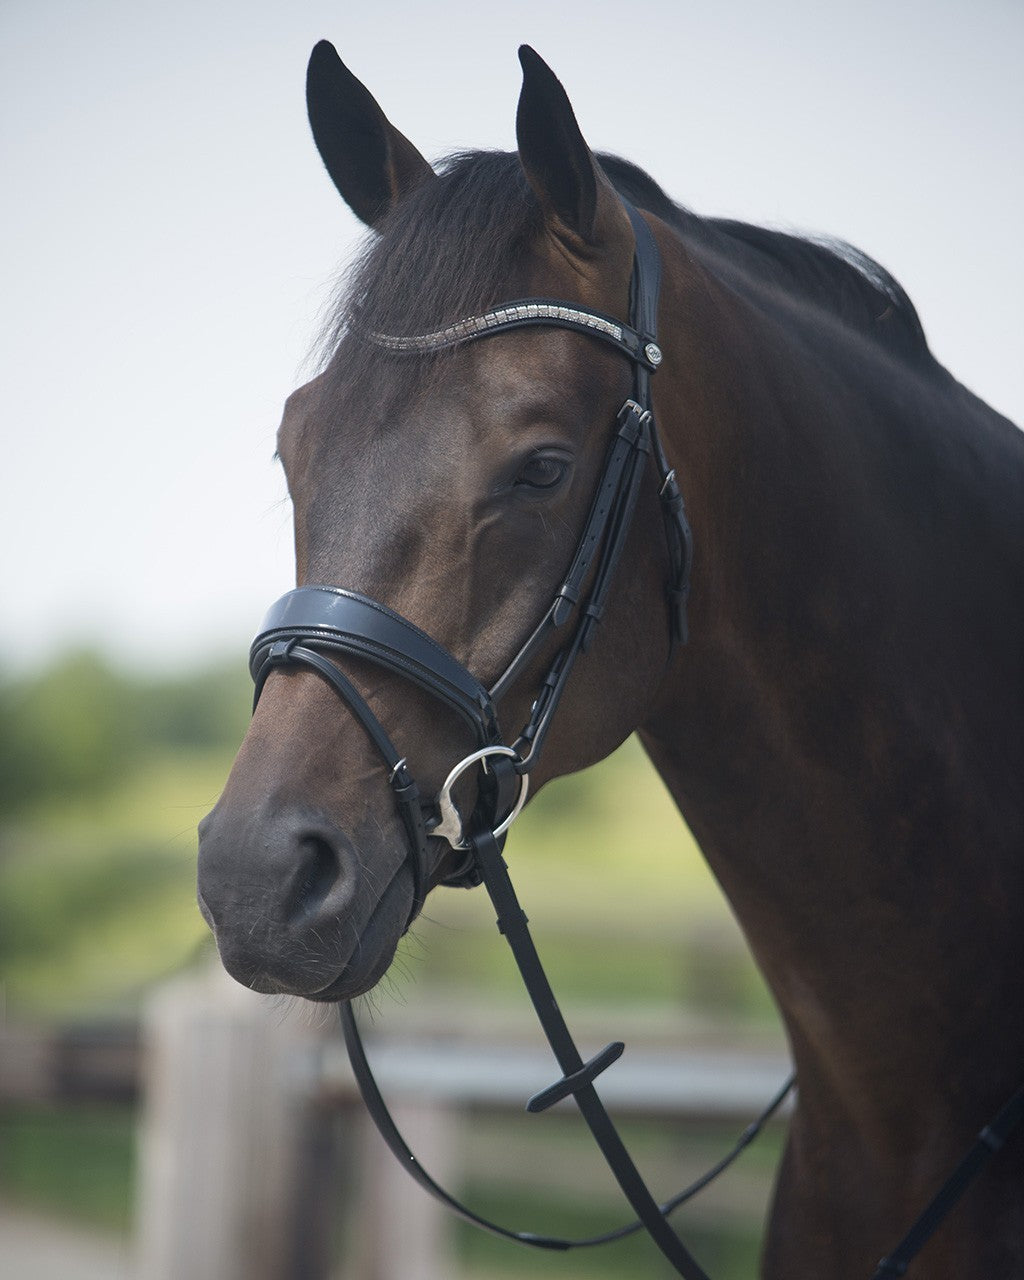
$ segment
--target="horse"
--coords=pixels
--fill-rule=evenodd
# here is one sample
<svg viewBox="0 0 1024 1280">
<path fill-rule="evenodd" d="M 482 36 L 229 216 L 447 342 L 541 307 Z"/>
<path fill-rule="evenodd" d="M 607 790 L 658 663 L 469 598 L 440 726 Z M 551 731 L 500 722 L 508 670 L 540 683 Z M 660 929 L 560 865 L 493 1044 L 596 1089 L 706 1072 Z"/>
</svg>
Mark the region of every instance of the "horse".
<svg viewBox="0 0 1024 1280">
<path fill-rule="evenodd" d="M 908 295 L 885 269 L 852 247 L 695 215 L 629 161 L 591 151 L 556 75 L 525 46 L 514 152 L 465 152 L 432 167 L 324 41 L 311 56 L 306 89 L 313 134 L 330 179 L 373 234 L 332 319 L 322 371 L 288 398 L 277 442 L 293 506 L 298 586 L 355 589 L 489 687 L 499 680 L 502 722 L 529 723 L 563 640 L 553 627 L 528 643 L 573 558 L 636 367 L 589 322 L 466 327 L 523 296 L 625 326 L 640 235 L 654 237 L 662 272 L 650 397 L 670 473 L 643 476 L 607 599 L 529 764 L 531 789 L 601 760 L 636 731 L 730 902 L 782 1016 L 799 1083 L 762 1249 L 766 1280 L 862 1280 L 906 1229 L 1023 1074 L 1024 1035 L 1024 436 L 937 363 Z M 254 990 L 334 1003 L 367 992 L 384 973 L 428 890 L 466 875 L 465 855 L 428 823 L 425 868 L 417 873 L 394 777 L 411 772 L 431 797 L 475 744 L 467 720 L 362 651 L 324 658 L 400 744 L 389 768 L 360 718 L 343 712 L 323 672 L 283 660 L 270 671 L 221 798 L 200 827 L 199 900 L 229 974 Z M 1024 1141 L 995 1153 L 914 1261 L 912 1274 L 937 1280 L 1024 1276 Z M 683 601 L 658 489 L 679 481 L 694 539 L 688 597 Z M 457 815 L 472 811 L 483 773 L 466 768 L 446 794 Z"/>
</svg>

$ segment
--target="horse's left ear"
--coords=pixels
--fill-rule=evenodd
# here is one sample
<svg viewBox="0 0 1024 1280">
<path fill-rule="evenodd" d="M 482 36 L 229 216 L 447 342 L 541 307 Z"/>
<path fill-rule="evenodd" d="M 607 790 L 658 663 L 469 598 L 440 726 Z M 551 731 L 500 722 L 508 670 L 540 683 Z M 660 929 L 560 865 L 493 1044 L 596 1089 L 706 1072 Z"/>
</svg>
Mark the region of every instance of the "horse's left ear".
<svg viewBox="0 0 1024 1280">
<path fill-rule="evenodd" d="M 314 47 L 308 64 L 306 90 L 308 114 L 316 144 L 332 181 L 354 212 L 367 224 L 373 227 L 403 196 L 424 181 L 435 177 L 433 169 L 411 142 L 392 125 L 366 87 L 348 70 L 329 41 L 322 40 Z"/>
<path fill-rule="evenodd" d="M 517 111 L 516 128 L 520 159 L 527 178 L 542 207 L 549 230 L 584 254 L 616 238 L 632 239 L 630 225 L 623 206 L 582 135 L 567 94 L 554 73 L 531 47 L 524 45 L 518 50 L 524 78 Z"/>
</svg>

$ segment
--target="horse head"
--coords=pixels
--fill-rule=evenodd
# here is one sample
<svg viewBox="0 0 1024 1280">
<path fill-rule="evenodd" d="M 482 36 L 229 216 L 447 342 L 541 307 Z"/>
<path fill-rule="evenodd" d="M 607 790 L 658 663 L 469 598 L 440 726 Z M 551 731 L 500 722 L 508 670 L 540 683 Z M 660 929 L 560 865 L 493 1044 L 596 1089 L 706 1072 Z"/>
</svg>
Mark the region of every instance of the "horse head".
<svg viewBox="0 0 1024 1280">
<path fill-rule="evenodd" d="M 464 344 L 440 339 L 452 326 L 518 298 L 545 298 L 625 322 L 636 239 L 630 215 L 584 140 L 560 82 L 532 50 L 521 50 L 524 78 L 517 116 L 517 152 L 461 155 L 435 172 L 324 41 L 312 52 L 307 83 L 309 115 L 320 156 L 342 197 L 372 232 L 339 310 L 323 371 L 288 399 L 277 443 L 293 504 L 298 585 L 345 588 L 386 607 L 436 641 L 488 690 L 500 679 L 544 615 L 575 554 L 634 372 L 630 361 L 585 328 L 529 326 Z M 318 1001 L 364 993 L 381 977 L 419 904 L 407 830 L 396 808 L 387 762 L 319 673 L 289 664 L 271 669 L 222 796 L 201 827 L 198 895 L 229 973 L 257 991 L 295 993 Z M 656 485 L 644 484 L 601 626 L 569 683 L 543 752 L 531 770 L 532 787 L 605 757 L 642 721 L 665 671 L 671 648 L 664 596 L 666 552 Z M 436 795 L 450 770 L 477 746 L 465 721 L 417 685 L 359 655 L 329 656 L 392 739 L 424 796 Z M 495 699 L 506 733 L 527 722 L 564 637 L 551 629 Z M 444 840 L 428 835 L 427 888 L 452 874 L 458 856 Z M 480 771 L 466 770 L 453 792 L 459 812 L 472 812 Z"/>
</svg>

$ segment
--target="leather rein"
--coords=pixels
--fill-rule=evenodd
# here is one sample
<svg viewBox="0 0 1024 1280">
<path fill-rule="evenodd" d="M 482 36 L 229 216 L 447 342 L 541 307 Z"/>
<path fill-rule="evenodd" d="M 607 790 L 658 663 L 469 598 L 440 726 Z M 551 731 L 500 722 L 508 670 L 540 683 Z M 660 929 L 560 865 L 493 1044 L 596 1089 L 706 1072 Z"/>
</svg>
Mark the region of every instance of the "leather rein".
<svg viewBox="0 0 1024 1280">
<path fill-rule="evenodd" d="M 662 361 L 656 326 L 661 267 L 657 245 L 645 220 L 625 201 L 636 242 L 630 289 L 630 324 L 554 299 L 526 298 L 429 334 L 400 337 L 372 333 L 370 340 L 397 355 L 422 355 L 517 328 L 547 326 L 574 329 L 612 345 L 633 364 L 633 392 L 619 410 L 601 478 L 569 570 L 545 613 L 497 682 L 489 690 L 436 640 L 387 606 L 357 592 L 321 585 L 302 586 L 272 605 L 249 652 L 255 706 L 270 672 L 281 667 L 312 669 L 334 689 L 363 728 L 385 762 L 396 805 L 408 839 L 414 893 L 407 929 L 423 906 L 432 876 L 431 839 L 444 839 L 464 856 L 439 883 L 467 887 L 484 884 L 562 1075 L 528 1101 L 527 1110 L 536 1114 L 572 1096 L 637 1218 L 632 1223 L 597 1236 L 572 1240 L 507 1229 L 472 1211 L 436 1183 L 414 1156 L 394 1123 L 370 1069 L 350 1002 L 339 1004 L 343 1033 L 356 1080 L 369 1112 L 389 1148 L 422 1187 L 463 1218 L 492 1233 L 539 1249 L 562 1250 L 608 1243 L 643 1229 L 685 1280 L 710 1280 L 667 1221 L 667 1215 L 722 1173 L 753 1140 L 796 1085 L 792 1074 L 731 1151 L 700 1179 L 663 1205 L 654 1201 L 595 1089 L 595 1079 L 622 1055 L 625 1045 L 616 1040 L 585 1062 L 563 1018 L 538 955 L 501 853 L 506 833 L 526 801 L 530 769 L 536 761 L 576 660 L 586 651 L 605 610 L 609 589 L 626 541 L 649 459 L 655 468 L 669 554 L 666 594 L 672 643 L 685 643 L 693 541 L 675 472 L 668 463 L 652 413 L 650 378 Z M 330 657 L 348 655 L 368 660 L 412 682 L 454 711 L 473 731 L 477 748 L 453 767 L 434 801 L 424 800 L 404 758 L 354 684 Z M 879 1264 L 874 1280 L 901 1274 L 996 1147 L 1024 1117 L 1023 1088 L 988 1127 L 898 1248 Z M 554 634 L 567 634 L 542 682 L 528 720 L 511 746 L 505 745 L 495 706 Z M 479 765 L 476 806 L 465 820 L 454 804 L 451 791 L 462 774 Z"/>
</svg>

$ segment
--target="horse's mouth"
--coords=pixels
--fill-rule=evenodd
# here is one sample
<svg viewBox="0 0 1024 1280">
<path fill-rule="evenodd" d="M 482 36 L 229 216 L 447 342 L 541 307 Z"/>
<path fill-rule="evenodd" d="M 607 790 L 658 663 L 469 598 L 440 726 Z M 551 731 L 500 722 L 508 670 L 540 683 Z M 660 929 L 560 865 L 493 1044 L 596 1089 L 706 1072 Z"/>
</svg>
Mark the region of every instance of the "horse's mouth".
<svg viewBox="0 0 1024 1280">
<path fill-rule="evenodd" d="M 307 931 L 307 937 L 284 936 L 274 940 L 265 933 L 259 941 L 250 936 L 239 946 L 216 922 L 200 893 L 199 909 L 213 931 L 225 970 L 241 984 L 258 994 L 297 996 L 313 1002 L 328 1003 L 356 998 L 372 989 L 380 981 L 393 959 L 409 913 L 411 873 L 404 864 L 389 881 L 359 932 L 349 954 L 345 957 L 341 941 L 355 932 L 355 924 L 340 918 L 326 937 L 323 928 Z M 295 956 L 304 950 L 310 961 L 304 966 L 295 964 Z M 280 942 L 281 951 L 278 957 L 271 948 L 275 940 Z"/>
</svg>

